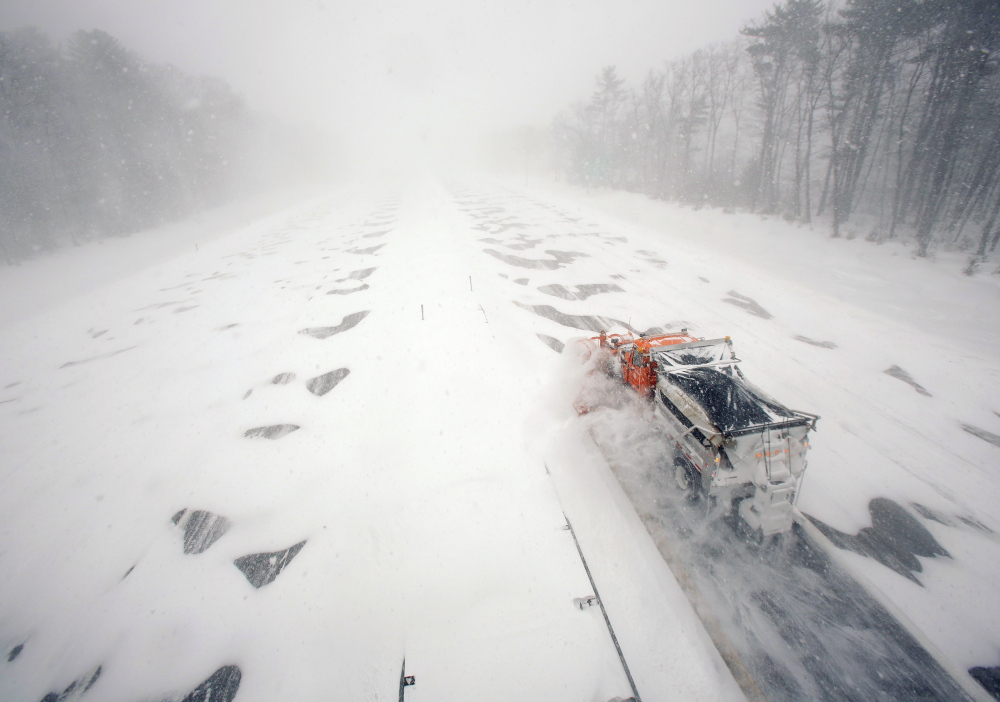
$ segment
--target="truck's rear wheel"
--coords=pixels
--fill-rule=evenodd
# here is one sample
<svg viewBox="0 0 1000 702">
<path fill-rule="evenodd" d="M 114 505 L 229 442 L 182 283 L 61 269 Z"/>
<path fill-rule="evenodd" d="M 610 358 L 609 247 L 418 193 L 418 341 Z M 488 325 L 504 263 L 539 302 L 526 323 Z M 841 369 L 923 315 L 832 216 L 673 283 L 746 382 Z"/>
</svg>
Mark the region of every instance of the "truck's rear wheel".
<svg viewBox="0 0 1000 702">
<path fill-rule="evenodd" d="M 674 468 L 675 473 L 674 477 L 677 484 L 681 490 L 686 492 L 692 487 L 692 483 L 684 466 L 676 462 Z"/>
<path fill-rule="evenodd" d="M 675 481 L 679 488 L 689 499 L 694 500 L 698 499 L 703 492 L 702 485 L 701 474 L 685 456 L 678 454 L 674 456 L 674 475 Z"/>
</svg>

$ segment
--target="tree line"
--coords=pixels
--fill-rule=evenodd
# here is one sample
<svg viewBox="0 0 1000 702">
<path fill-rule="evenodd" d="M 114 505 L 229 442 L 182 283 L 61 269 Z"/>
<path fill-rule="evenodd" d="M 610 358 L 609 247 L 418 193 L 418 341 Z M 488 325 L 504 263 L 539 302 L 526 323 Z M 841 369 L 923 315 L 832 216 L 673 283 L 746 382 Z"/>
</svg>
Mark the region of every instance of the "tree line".
<svg viewBox="0 0 1000 702">
<path fill-rule="evenodd" d="M 0 255 L 9 263 L 69 241 L 77 244 L 97 238 L 124 234 L 169 221 L 232 197 L 256 147 L 253 139 L 265 126 L 226 83 L 218 79 L 190 76 L 171 66 L 151 64 L 102 30 L 78 31 L 62 45 L 56 45 L 38 29 L 30 28 L 0 32 Z"/>
<path fill-rule="evenodd" d="M 832 223 L 832 236 L 863 234 L 872 240 L 913 239 L 917 254 L 924 257 L 938 244 L 970 250 L 970 274 L 997 246 L 1000 235 L 1000 8 L 998 0 L 847 0 L 842 4 L 825 4 L 820 0 L 783 0 L 760 19 L 748 23 L 733 41 L 703 49 L 650 72 L 641 85 L 630 88 L 611 65 L 601 71 L 592 97 L 562 114 L 553 125 L 558 163 L 572 179 L 683 202 L 742 208 L 804 222 L 822 216 Z"/>
</svg>

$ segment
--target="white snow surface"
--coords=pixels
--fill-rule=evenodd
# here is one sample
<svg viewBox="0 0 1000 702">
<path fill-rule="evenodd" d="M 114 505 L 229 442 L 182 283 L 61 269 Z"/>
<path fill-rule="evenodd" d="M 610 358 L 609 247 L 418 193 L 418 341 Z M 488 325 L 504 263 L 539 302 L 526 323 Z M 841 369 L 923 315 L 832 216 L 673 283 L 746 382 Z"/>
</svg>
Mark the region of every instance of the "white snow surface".
<svg viewBox="0 0 1000 702">
<path fill-rule="evenodd" d="M 423 176 L 382 190 L 344 186 L 240 226 L 174 226 L 171 245 L 147 235 L 59 253 L 0 271 L 0 478 L 0 700 L 38 700 L 101 667 L 101 676 L 83 698 L 119 701 L 179 699 L 224 664 L 239 665 L 243 678 L 236 700 L 317 699 L 396 700 L 402 660 L 415 679 L 406 700 L 606 700 L 631 693 L 598 607 L 576 610 L 572 599 L 593 594 L 563 515 L 573 524 L 643 700 L 740 700 L 741 693 L 606 464 L 582 437 L 571 405 L 578 376 L 538 335 L 565 341 L 590 333 L 532 313 L 530 305 L 626 321 L 636 328 L 685 326 L 701 337 L 731 336 L 749 378 L 789 406 L 821 415 L 798 505 L 805 512 L 850 535 L 871 524 L 867 503 L 876 496 L 932 509 L 947 523 L 921 520 L 953 557 L 922 559 L 921 586 L 859 554 L 843 556 L 959 668 L 1000 663 L 999 447 L 963 428 L 999 435 L 1000 286 L 995 276 L 962 277 L 959 255 L 919 261 L 898 245 L 839 240 L 780 220 L 679 207 L 626 193 L 590 192 L 568 186 Z M 227 518 L 232 527 L 202 554 L 183 554 L 183 528 L 170 520 L 180 509 L 209 511 Z M 305 545 L 272 582 L 256 590 L 232 561 L 245 555 L 280 551 L 305 540 Z M 323 397 L 307 390 L 308 380 L 344 367 L 351 373 Z M 550 293 L 597 282 L 622 288 L 573 301 Z M 248 429 L 281 423 L 300 427 L 279 439 L 246 438 Z M 355 326 L 322 339 L 300 331 L 335 326 L 361 310 L 370 312 Z M 897 365 L 928 393 L 884 372 Z"/>
</svg>

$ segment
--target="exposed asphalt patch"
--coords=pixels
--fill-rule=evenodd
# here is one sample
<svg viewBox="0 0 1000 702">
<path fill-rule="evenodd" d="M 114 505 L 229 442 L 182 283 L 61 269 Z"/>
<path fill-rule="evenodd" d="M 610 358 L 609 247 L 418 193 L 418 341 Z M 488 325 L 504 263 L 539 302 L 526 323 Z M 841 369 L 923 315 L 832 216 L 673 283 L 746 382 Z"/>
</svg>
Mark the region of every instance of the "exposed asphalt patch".
<svg viewBox="0 0 1000 702">
<path fill-rule="evenodd" d="M 615 326 L 620 326 L 632 330 L 630 326 L 622 321 L 600 316 L 580 315 L 571 315 L 561 312 L 552 306 L 544 305 L 526 305 L 515 301 L 513 304 L 524 309 L 568 327 L 596 332 L 605 331 Z"/>
<path fill-rule="evenodd" d="M 60 368 L 60 369 L 83 364 L 112 357 L 133 349 L 137 346 L 132 346 L 112 352 L 95 356 L 77 361 L 72 361 L 64 363 Z"/>
<path fill-rule="evenodd" d="M 7 659 L 8 662 L 13 662 L 19 655 L 22 651 L 24 647 L 24 642 L 13 647 L 8 654 Z"/>
<path fill-rule="evenodd" d="M 349 249 L 348 252 L 351 253 L 361 255 L 373 254 L 383 247 L 385 245 L 384 244 L 362 249 Z"/>
<path fill-rule="evenodd" d="M 83 676 L 74 681 L 61 693 L 52 692 L 47 694 L 42 698 L 41 702 L 62 702 L 66 700 L 74 699 L 86 693 L 98 680 L 102 672 L 102 666 L 98 665 L 93 672 Z"/>
<path fill-rule="evenodd" d="M 347 289 L 336 289 L 328 291 L 326 294 L 331 295 L 335 294 L 340 295 L 346 295 L 366 290 L 370 287 L 368 284 L 362 284 L 361 286 L 353 288 Z"/>
<path fill-rule="evenodd" d="M 150 309 L 158 309 L 175 305 L 182 304 L 187 301 L 168 301 L 161 303 L 154 303 L 141 308 L 137 309 L 133 311 L 142 311 Z"/>
<path fill-rule="evenodd" d="M 191 692 L 183 698 L 182 702 L 231 702 L 235 698 L 241 682 L 241 669 L 235 665 L 228 665 L 220 668 Z"/>
<path fill-rule="evenodd" d="M 470 216 L 476 219 L 483 219 L 488 217 L 491 215 L 505 213 L 505 209 L 501 207 L 490 207 L 488 208 L 484 208 L 477 210 L 469 210 L 468 212 Z"/>
<path fill-rule="evenodd" d="M 885 370 L 884 373 L 909 384 L 919 393 L 926 396 L 931 396 L 931 393 L 925 388 L 917 382 L 914 379 L 908 372 L 896 365 L 893 366 Z"/>
<path fill-rule="evenodd" d="M 522 229 L 528 226 L 527 224 L 516 222 L 492 222 L 489 231 L 494 234 L 501 234 L 510 229 Z M 524 245 L 520 248 L 530 248 L 534 246 L 534 244 Z M 507 245 L 511 248 L 519 248 L 515 245 Z"/>
<path fill-rule="evenodd" d="M 299 334 L 306 334 L 318 339 L 324 339 L 337 334 L 351 329 L 358 325 L 369 313 L 368 309 L 345 316 L 339 325 L 331 327 L 327 327 L 309 328 L 300 330 Z"/>
<path fill-rule="evenodd" d="M 172 312 L 177 313 L 179 313 L 189 311 L 194 309 L 198 307 L 198 305 L 193 305 L 191 306 L 179 307 Z"/>
<path fill-rule="evenodd" d="M 281 373 L 272 378 L 270 382 L 271 384 L 280 385 L 285 385 L 290 383 L 294 381 L 296 377 L 296 374 L 292 372 L 284 372 L 286 373 Z"/>
<path fill-rule="evenodd" d="M 568 300 L 584 300 L 593 295 L 604 293 L 617 292 L 625 292 L 622 288 L 615 284 L 595 283 L 597 284 L 590 284 L 576 285 L 576 292 L 571 292 L 563 286 L 558 284 L 545 285 L 537 288 L 541 292 Z"/>
<path fill-rule="evenodd" d="M 563 286 L 559 284 L 551 284 L 549 285 L 541 286 L 537 289 L 543 293 L 561 298 L 567 300 L 577 300 L 575 293 L 569 291 Z"/>
<path fill-rule="evenodd" d="M 802 335 L 794 335 L 792 338 L 798 341 L 821 348 L 832 349 L 837 348 L 837 343 L 830 341 L 818 341 Z"/>
<path fill-rule="evenodd" d="M 564 349 L 565 345 L 562 341 L 553 337 L 539 333 L 536 334 L 539 339 L 549 347 L 558 353 L 562 353 Z"/>
<path fill-rule="evenodd" d="M 298 553 L 306 543 L 306 539 L 289 548 L 278 552 L 252 554 L 238 558 L 234 561 L 234 565 L 242 572 L 253 587 L 259 588 L 272 582 Z"/>
<path fill-rule="evenodd" d="M 996 446 L 1000 447 L 1000 435 L 998 435 L 971 425 L 962 423 L 963 430 Z"/>
<path fill-rule="evenodd" d="M 248 438 L 264 438 L 272 440 L 277 440 L 301 428 L 297 425 L 291 424 L 279 424 L 275 425 L 258 427 L 250 429 L 245 432 L 244 436 Z"/>
<path fill-rule="evenodd" d="M 667 262 L 661 259 L 657 258 L 658 254 L 656 252 L 644 250 L 637 250 L 637 253 L 646 257 L 646 261 L 653 264 L 658 268 L 663 269 L 668 265 Z"/>
<path fill-rule="evenodd" d="M 552 259 L 530 259 L 502 253 L 491 249 L 484 249 L 484 252 L 510 265 L 531 269 L 554 270 L 558 269 L 573 262 L 576 258 L 589 256 L 589 254 L 551 250 L 544 251 L 550 255 Z"/>
<path fill-rule="evenodd" d="M 920 515 L 929 520 L 935 521 L 946 526 L 955 526 L 953 522 L 946 516 L 930 508 L 918 503 L 911 503 L 911 505 Z"/>
<path fill-rule="evenodd" d="M 922 572 L 922 566 L 917 557 L 950 557 L 949 553 L 939 544 L 931 533 L 911 514 L 899 504 L 887 498 L 875 498 L 868 504 L 873 526 L 861 529 L 857 535 L 844 534 L 810 515 L 806 515 L 815 526 L 836 546 L 871 558 L 918 584 L 922 585 L 913 573 Z"/>
<path fill-rule="evenodd" d="M 910 503 L 915 511 L 928 520 L 934 521 L 946 526 L 957 528 L 960 526 L 955 520 L 978 531 L 991 535 L 996 533 L 992 529 L 973 516 L 968 516 L 956 515 L 954 519 L 949 516 L 918 503 Z"/>
<path fill-rule="evenodd" d="M 347 280 L 363 280 L 370 276 L 377 268 L 373 267 L 372 268 L 362 269 L 354 271 L 345 278 L 340 279 L 336 282 L 343 282 Z"/>
<path fill-rule="evenodd" d="M 550 270 L 555 270 L 561 268 L 562 264 L 556 260 L 536 259 L 528 259 L 499 252 L 492 249 L 484 249 L 484 252 L 510 265 L 516 266 L 524 268 Z"/>
<path fill-rule="evenodd" d="M 196 510 L 191 513 L 186 522 L 183 541 L 183 552 L 190 555 L 203 553 L 230 529 L 231 523 L 228 518 L 206 511 Z"/>
<path fill-rule="evenodd" d="M 734 291 L 729 291 L 727 294 L 731 297 L 722 300 L 725 302 L 741 308 L 753 315 L 766 319 L 770 319 L 774 316 L 766 310 L 758 303 L 753 299 L 743 295 Z"/>
<path fill-rule="evenodd" d="M 338 384 L 350 374 L 349 368 L 340 368 L 335 370 L 310 379 L 307 383 L 307 389 L 315 395 L 322 396 L 334 389 Z"/>
<path fill-rule="evenodd" d="M 531 249 L 533 248 L 543 241 L 542 239 L 531 239 L 522 234 L 515 237 L 513 242 L 500 242 L 495 240 L 491 240 L 487 243 L 497 243 L 513 250 L 521 251 Z M 488 241 L 484 239 L 483 241 Z"/>
<path fill-rule="evenodd" d="M 960 521 L 966 525 L 988 534 L 995 534 L 995 532 L 976 518 L 971 516 L 958 516 L 959 521 Z"/>
</svg>

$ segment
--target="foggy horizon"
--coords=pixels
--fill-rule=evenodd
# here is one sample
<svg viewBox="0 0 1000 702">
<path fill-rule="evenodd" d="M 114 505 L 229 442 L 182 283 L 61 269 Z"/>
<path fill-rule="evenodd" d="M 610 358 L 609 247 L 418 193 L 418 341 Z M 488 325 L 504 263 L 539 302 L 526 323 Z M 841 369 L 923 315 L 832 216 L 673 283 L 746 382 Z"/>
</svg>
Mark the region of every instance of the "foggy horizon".
<svg viewBox="0 0 1000 702">
<path fill-rule="evenodd" d="M 710 44 L 735 39 L 741 27 L 773 6 L 769 0 L 715 0 L 705 3 L 610 2 L 606 0 L 552 3 L 542 8 L 531 2 L 475 4 L 439 2 L 417 6 L 396 2 L 357 4 L 325 2 L 255 3 L 250 10 L 233 1 L 213 3 L 105 0 L 79 2 L 14 0 L 0 12 L 0 28 L 7 30 L 34 25 L 60 44 L 76 30 L 103 29 L 151 63 L 173 65 L 190 74 L 222 78 L 247 99 L 249 108 L 271 114 L 286 122 L 315 129 L 355 163 L 387 154 L 396 159 L 406 152 L 421 160 L 437 150 L 463 152 L 476 147 L 488 133 L 522 125 L 545 127 L 572 102 L 590 97 L 600 68 L 612 64 L 634 85 L 666 62 Z"/>
</svg>

